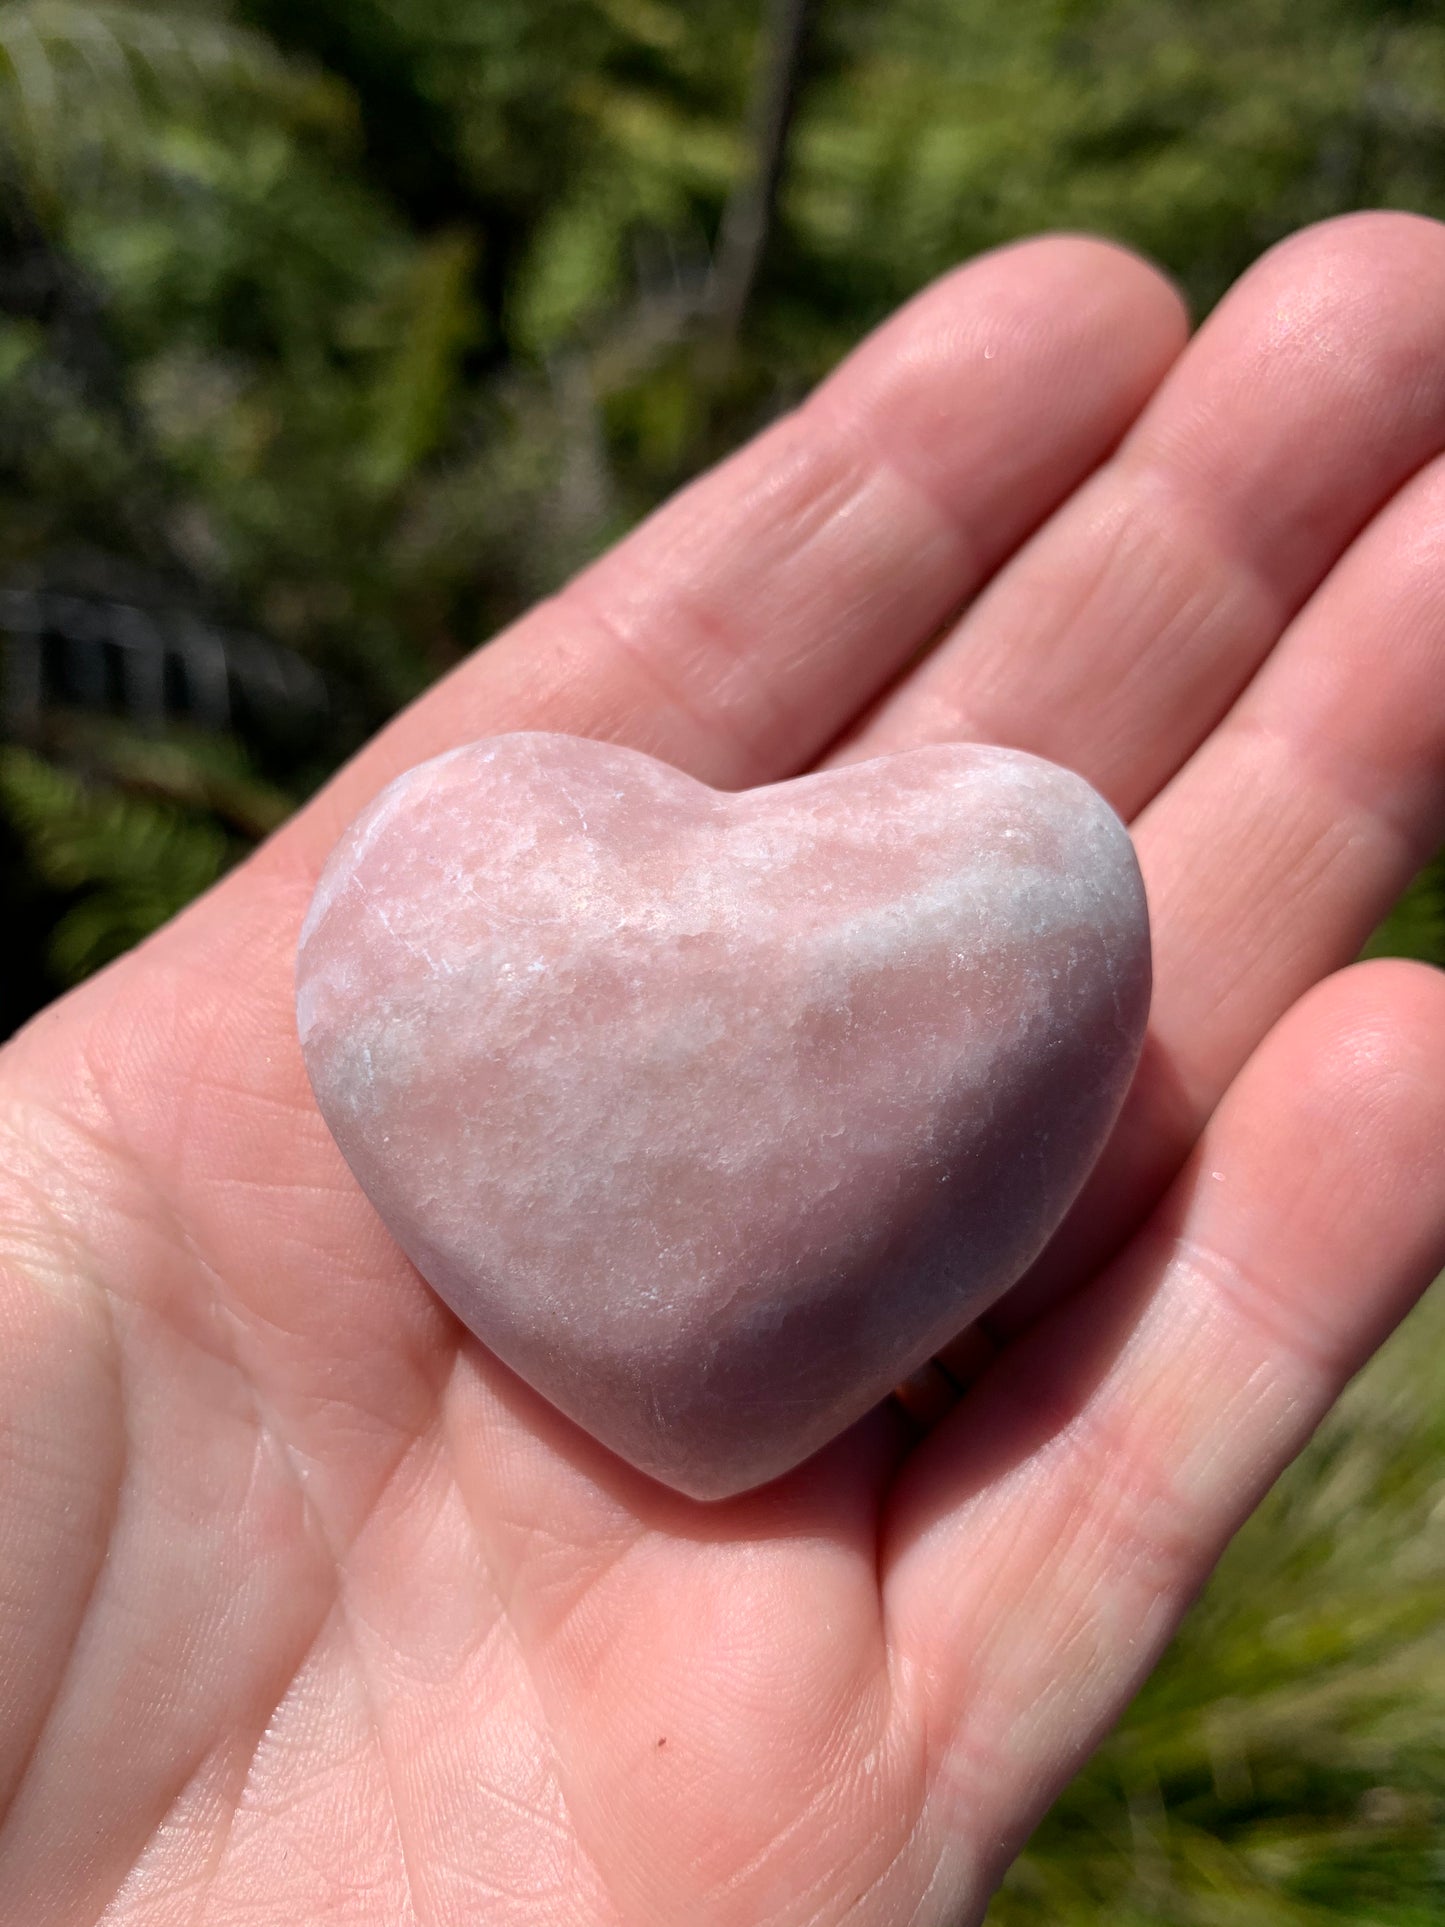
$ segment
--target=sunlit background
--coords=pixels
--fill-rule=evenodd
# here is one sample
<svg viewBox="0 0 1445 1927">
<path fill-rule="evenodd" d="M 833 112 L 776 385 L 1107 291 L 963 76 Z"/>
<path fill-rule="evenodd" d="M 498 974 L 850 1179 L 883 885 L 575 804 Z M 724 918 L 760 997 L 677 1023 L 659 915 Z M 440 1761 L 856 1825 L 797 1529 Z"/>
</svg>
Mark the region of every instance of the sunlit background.
<svg viewBox="0 0 1445 1927">
<path fill-rule="evenodd" d="M 740 437 L 801 395 L 864 330 L 931 276 L 981 248 L 1052 225 L 1087 227 L 1131 241 L 1173 270 L 1201 315 L 1264 246 L 1309 219 L 1368 204 L 1445 214 L 1445 7 L 1422 0 L 323 0 L 0 0 L 0 882 L 6 924 L 0 1034 L 146 933 L 243 855 L 398 705 Z M 1426 1307 L 1250 1529 L 1122 1731 L 1047 1823 L 994 1908 L 997 1922 L 1422 1927 L 1445 1916 L 1445 1311 Z M 1373 947 L 1445 960 L 1445 876 L 1436 866 L 1395 912 Z"/>
</svg>

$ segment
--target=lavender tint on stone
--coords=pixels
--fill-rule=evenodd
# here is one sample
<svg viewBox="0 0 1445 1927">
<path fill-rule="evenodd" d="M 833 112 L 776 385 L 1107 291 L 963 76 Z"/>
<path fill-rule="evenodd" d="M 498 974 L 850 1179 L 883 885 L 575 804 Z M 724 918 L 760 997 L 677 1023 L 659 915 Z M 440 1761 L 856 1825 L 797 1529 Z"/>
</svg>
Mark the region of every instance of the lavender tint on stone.
<svg viewBox="0 0 1445 1927">
<path fill-rule="evenodd" d="M 1146 900 L 1127 831 L 1083 779 L 1029 755 L 972 745 L 925 748 L 740 794 L 721 794 L 637 752 L 569 737 L 520 733 L 472 744 L 405 773 L 347 831 L 325 869 L 303 928 L 298 967 L 298 1027 L 318 1104 L 348 1163 L 398 1243 L 478 1338 L 572 1419 L 636 1466 L 693 1497 L 722 1498 L 782 1474 L 848 1426 L 1009 1288 L 1041 1250 L 1098 1157 L 1134 1073 L 1148 1011 L 1150 972 Z"/>
</svg>

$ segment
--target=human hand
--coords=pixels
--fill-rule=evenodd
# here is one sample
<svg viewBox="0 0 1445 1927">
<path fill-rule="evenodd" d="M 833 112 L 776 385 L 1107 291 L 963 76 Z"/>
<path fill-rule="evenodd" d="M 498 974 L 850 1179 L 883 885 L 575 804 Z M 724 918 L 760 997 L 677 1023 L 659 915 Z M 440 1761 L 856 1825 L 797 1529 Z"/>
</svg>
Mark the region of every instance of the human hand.
<svg viewBox="0 0 1445 1927">
<path fill-rule="evenodd" d="M 1413 964 L 1346 966 L 1445 822 L 1445 358 L 1445 230 L 1380 214 L 1307 231 L 1256 265 L 1189 347 L 1176 295 L 1148 266 L 1099 242 L 1053 237 L 983 258 L 928 292 L 863 348 L 816 396 L 418 703 L 249 863 L 150 942 L 36 1020 L 0 1058 L 0 1913 L 14 1923 L 463 1922 L 680 1927 L 949 1927 L 979 1918 L 1008 1858 L 1138 1687 L 1231 1534 L 1445 1256 L 1445 981 Z M 924 1436 L 890 1403 L 773 1487 L 708 1507 L 656 1487 L 593 1445 L 469 1339 L 388 1240 L 316 1115 L 293 1031 L 295 937 L 318 869 L 340 828 L 394 772 L 458 742 L 520 727 L 615 737 L 729 787 L 946 737 L 978 737 L 1038 752 L 1084 772 L 1131 822 L 1152 902 L 1157 983 L 1150 1041 L 1133 1099 L 1095 1180 L 1034 1274 L 989 1320 L 997 1355 L 959 1406 Z"/>
</svg>

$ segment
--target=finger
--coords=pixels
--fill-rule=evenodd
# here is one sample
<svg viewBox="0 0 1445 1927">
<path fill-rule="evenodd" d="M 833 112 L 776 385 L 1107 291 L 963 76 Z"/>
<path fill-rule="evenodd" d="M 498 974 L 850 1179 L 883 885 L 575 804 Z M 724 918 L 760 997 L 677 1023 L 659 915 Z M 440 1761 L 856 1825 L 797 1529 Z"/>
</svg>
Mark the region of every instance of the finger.
<svg viewBox="0 0 1445 1927">
<path fill-rule="evenodd" d="M 1370 932 L 1445 835 L 1445 465 L 1443 458 L 1418 475 L 1375 520 L 1309 604 L 1225 722 L 1135 824 L 1133 829 L 1152 907 L 1155 983 L 1148 1055 L 1115 1138 L 1062 1230 L 1031 1276 L 990 1317 L 990 1328 L 1003 1336 L 1018 1330 L 1056 1295 L 1079 1281 L 1147 1210 L 1182 1161 L 1208 1115 L 1257 1041 L 1310 985 L 1356 956 Z"/>
<path fill-rule="evenodd" d="M 292 842 L 323 850 L 366 799 L 401 769 L 479 735 L 535 727 L 626 741 L 725 788 L 776 779 L 801 769 L 901 667 L 1069 490 L 1114 447 L 1183 343 L 1185 322 L 1177 294 L 1158 272 L 1125 250 L 1086 238 L 1061 235 L 987 254 L 926 292 L 861 347 L 808 403 L 670 503 L 610 555 L 445 680 L 386 730 L 287 833 Z"/>
<path fill-rule="evenodd" d="M 887 699 L 841 754 L 852 759 L 927 741 L 968 738 L 1018 746 L 1065 763 L 1089 777 L 1127 818 L 1143 807 L 1220 719 L 1296 611 L 1368 518 L 1411 474 L 1445 446 L 1445 360 L 1439 353 L 1439 313 L 1445 301 L 1445 227 L 1408 215 L 1372 214 L 1333 221 L 1291 238 L 1257 264 L 1205 325 L 1112 460 L 1012 560 L 928 662 Z"/>
<path fill-rule="evenodd" d="M 1338 1393 L 1445 1260 L 1445 976 L 1395 961 L 1353 968 L 1318 988 L 1268 1037 L 1220 1107 L 1193 1160 L 1142 1237 L 1097 1284 L 1054 1311 L 1003 1356 L 956 1413 L 920 1447 L 898 1486 L 883 1553 L 890 1630 L 939 1742 L 939 1796 L 975 1829 L 1015 1843 L 1009 1809 L 1020 1803 L 1028 1826 L 1136 1691 L 1232 1534 L 1303 1443 Z"/>
</svg>

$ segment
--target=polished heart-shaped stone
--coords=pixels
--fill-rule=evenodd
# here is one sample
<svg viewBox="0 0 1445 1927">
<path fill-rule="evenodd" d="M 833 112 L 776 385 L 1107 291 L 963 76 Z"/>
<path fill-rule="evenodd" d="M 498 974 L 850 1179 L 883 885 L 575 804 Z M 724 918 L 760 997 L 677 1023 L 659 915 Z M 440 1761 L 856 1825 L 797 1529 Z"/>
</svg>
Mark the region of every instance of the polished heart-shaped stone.
<svg viewBox="0 0 1445 1927">
<path fill-rule="evenodd" d="M 1082 778 L 1025 754 L 975 746 L 929 747 L 737 794 L 719 793 L 638 752 L 569 737 L 520 733 L 472 744 L 403 774 L 353 824 L 326 865 L 302 932 L 298 968 L 299 1031 L 318 1104 L 349 1165 L 400 1246 L 475 1335 L 548 1400 L 631 1463 L 693 1497 L 725 1497 L 782 1474 L 857 1419 L 1015 1282 L 1049 1238 L 1100 1152 L 1134 1072 L 1150 1000 L 1148 917 L 1128 833 Z"/>
</svg>

